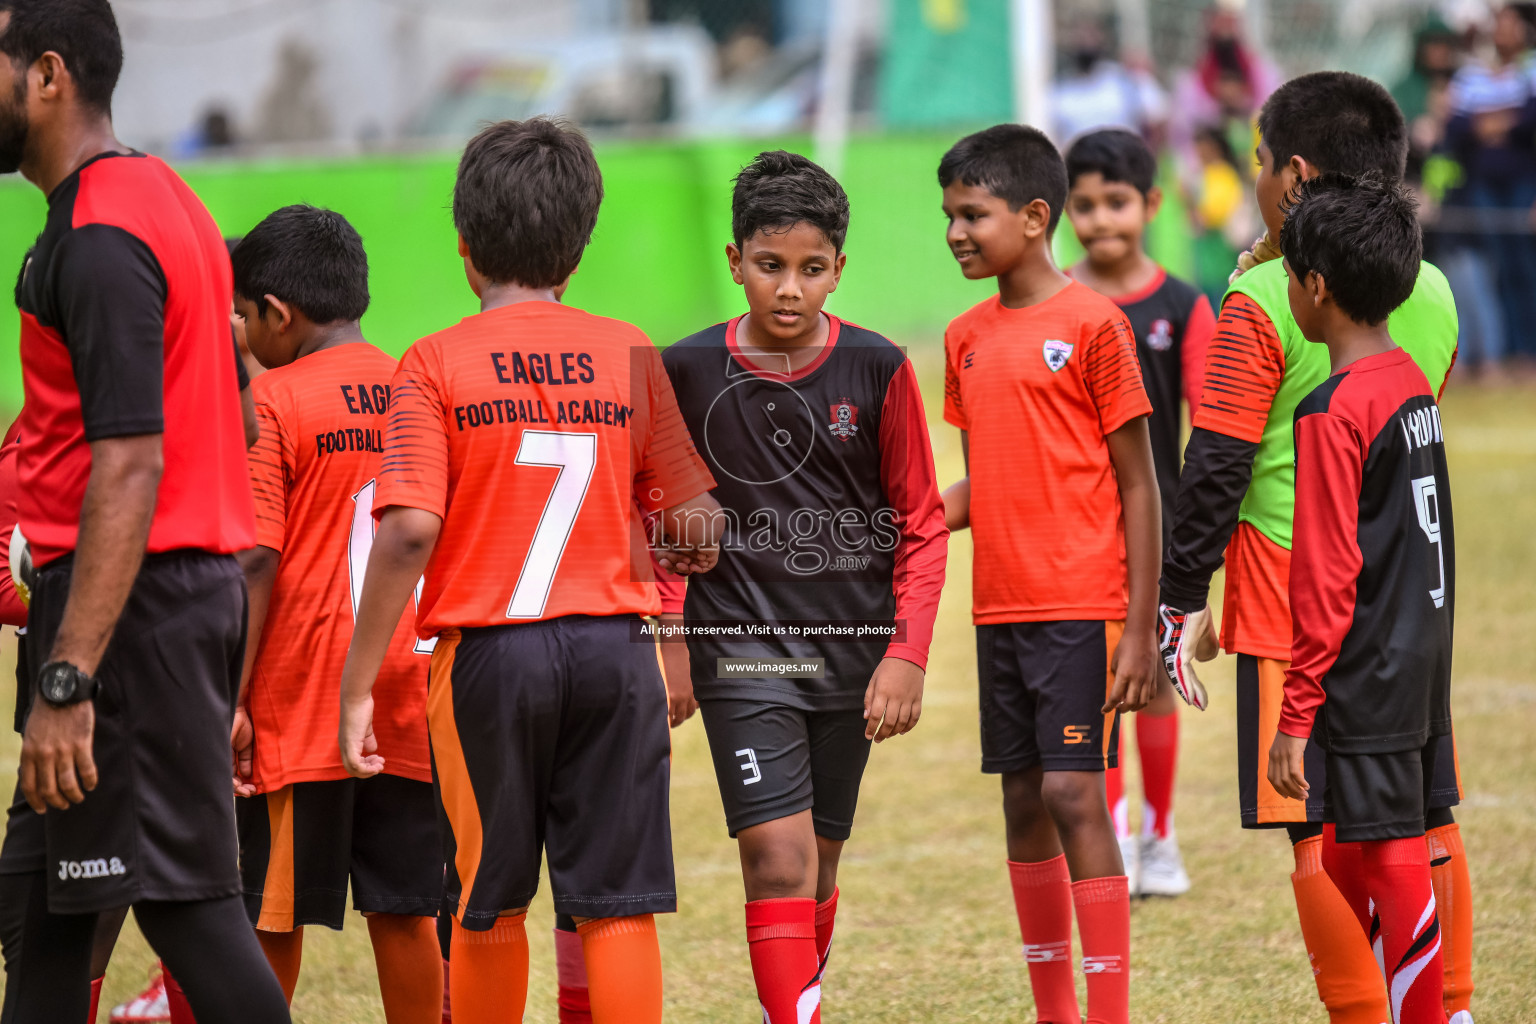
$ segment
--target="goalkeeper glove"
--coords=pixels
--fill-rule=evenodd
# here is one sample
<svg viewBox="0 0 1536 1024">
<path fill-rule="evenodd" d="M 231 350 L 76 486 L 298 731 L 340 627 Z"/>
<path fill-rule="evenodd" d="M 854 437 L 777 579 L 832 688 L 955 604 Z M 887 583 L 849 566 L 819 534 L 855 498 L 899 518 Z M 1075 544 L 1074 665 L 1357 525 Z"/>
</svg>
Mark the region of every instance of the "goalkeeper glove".
<svg viewBox="0 0 1536 1024">
<path fill-rule="evenodd" d="M 1190 614 L 1164 604 L 1159 607 L 1160 633 L 1159 644 L 1169 679 L 1178 695 L 1187 703 L 1201 711 L 1207 707 L 1207 693 L 1195 670 L 1194 661 L 1211 661 L 1216 655 L 1219 647 L 1208 605 Z"/>
</svg>

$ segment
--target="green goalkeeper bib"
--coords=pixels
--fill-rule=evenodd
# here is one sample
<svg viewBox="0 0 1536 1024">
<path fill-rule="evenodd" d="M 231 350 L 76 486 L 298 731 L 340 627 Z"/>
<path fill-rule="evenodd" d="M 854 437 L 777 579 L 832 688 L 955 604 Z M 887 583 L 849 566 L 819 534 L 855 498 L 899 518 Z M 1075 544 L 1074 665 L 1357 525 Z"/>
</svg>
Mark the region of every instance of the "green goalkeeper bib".
<svg viewBox="0 0 1536 1024">
<path fill-rule="evenodd" d="M 1249 522 L 1270 540 L 1288 550 L 1292 547 L 1295 455 L 1293 425 L 1295 408 L 1305 396 L 1328 378 L 1331 368 L 1327 346 L 1306 341 L 1290 312 L 1287 295 L 1288 278 L 1282 260 L 1274 258 L 1240 275 L 1227 292 L 1244 294 L 1254 301 L 1271 320 L 1283 349 L 1284 365 L 1282 380 L 1270 410 L 1254 462 L 1252 481 L 1240 508 L 1239 521 Z M 1424 262 L 1410 298 L 1389 317 L 1388 328 L 1394 342 L 1409 353 L 1437 393 L 1451 368 L 1457 344 L 1458 322 L 1454 301 L 1445 277 L 1434 265 Z"/>
</svg>

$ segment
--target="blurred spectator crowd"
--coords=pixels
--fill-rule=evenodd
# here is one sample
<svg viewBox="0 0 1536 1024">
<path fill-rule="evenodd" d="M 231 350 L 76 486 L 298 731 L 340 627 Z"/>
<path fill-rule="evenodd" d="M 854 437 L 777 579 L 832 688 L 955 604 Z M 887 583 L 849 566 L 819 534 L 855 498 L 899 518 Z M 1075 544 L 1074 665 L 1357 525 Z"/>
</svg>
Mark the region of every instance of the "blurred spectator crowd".
<svg viewBox="0 0 1536 1024">
<path fill-rule="evenodd" d="M 1427 258 L 1445 272 L 1455 294 L 1461 322 L 1460 373 L 1485 379 L 1536 378 L 1536 3 L 1518 2 L 1484 9 L 1459 5 L 1454 22 L 1431 10 L 1415 33 L 1412 67 L 1399 82 L 1388 83 L 1410 126 L 1409 180 L 1420 194 Z M 1104 21 L 1093 17 L 1074 17 L 1061 36 L 1062 62 L 1052 95 L 1053 133 L 1062 145 L 1088 129 L 1113 125 L 1139 130 L 1163 157 L 1165 188 L 1174 183 L 1193 242 L 1193 272 L 1201 288 L 1218 302 L 1238 254 L 1263 230 L 1252 197 L 1257 110 L 1284 77 L 1273 61 L 1246 39 L 1241 3 L 1223 0 L 1205 12 L 1200 53 L 1191 66 L 1160 77 L 1143 54 L 1113 51 Z"/>
</svg>

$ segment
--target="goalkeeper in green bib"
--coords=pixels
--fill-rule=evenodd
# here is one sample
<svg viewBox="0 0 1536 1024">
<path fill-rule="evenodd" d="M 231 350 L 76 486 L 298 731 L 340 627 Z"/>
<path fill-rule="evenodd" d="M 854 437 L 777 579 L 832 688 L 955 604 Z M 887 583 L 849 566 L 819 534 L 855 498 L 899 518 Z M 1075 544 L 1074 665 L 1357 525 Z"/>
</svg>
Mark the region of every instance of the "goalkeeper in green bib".
<svg viewBox="0 0 1536 1024">
<path fill-rule="evenodd" d="M 1288 310 L 1286 273 L 1276 244 L 1287 198 L 1298 184 L 1325 172 L 1402 178 L 1408 147 L 1407 129 L 1399 108 L 1380 85 L 1353 74 L 1324 71 L 1290 80 L 1268 99 L 1260 114 L 1256 194 L 1268 234 L 1240 257 L 1207 354 L 1200 406 L 1193 415 L 1160 587 L 1161 649 L 1176 691 L 1197 708 L 1207 701 L 1193 663 L 1214 655 L 1208 595 L 1212 575 L 1226 561 L 1220 647 L 1236 655 L 1241 821 L 1246 828 L 1285 828 L 1295 854 L 1293 884 L 1303 937 L 1331 1024 L 1378 1024 L 1391 1019 L 1385 983 L 1369 943 L 1321 864 L 1324 758 L 1315 738 L 1309 741 L 1304 763 L 1312 794 L 1305 802 L 1280 795 L 1265 778 L 1270 744 L 1276 732 L 1292 643 L 1289 586 L 1294 490 L 1293 418 L 1297 403 L 1330 375 L 1327 348 L 1306 341 Z M 1450 1024 L 1471 1024 L 1471 891 L 1461 839 L 1450 809 L 1460 800 L 1453 739 L 1446 735 L 1429 795 L 1426 834 L 1442 928 L 1445 1008 Z M 1455 358 L 1459 321 L 1444 274 L 1423 262 L 1412 296 L 1387 321 L 1392 338 L 1412 357 L 1436 391 L 1442 390 Z"/>
</svg>

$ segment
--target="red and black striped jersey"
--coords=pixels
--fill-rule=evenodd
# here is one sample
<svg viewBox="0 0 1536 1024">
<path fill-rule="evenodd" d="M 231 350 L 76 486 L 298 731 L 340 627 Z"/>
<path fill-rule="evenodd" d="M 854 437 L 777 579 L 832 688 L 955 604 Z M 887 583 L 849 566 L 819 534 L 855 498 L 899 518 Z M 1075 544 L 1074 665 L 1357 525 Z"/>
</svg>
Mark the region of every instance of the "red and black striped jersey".
<svg viewBox="0 0 1536 1024">
<path fill-rule="evenodd" d="M 1356 361 L 1320 385 L 1299 404 L 1295 412 L 1296 492 L 1290 594 L 1294 625 L 1291 666 L 1286 677 L 1280 729 L 1291 736 L 1317 735 L 1333 753 L 1352 754 L 1415 750 L 1451 728 L 1449 698 L 1455 583 L 1454 539 L 1451 499 L 1440 416 L 1433 389 L 1406 350 L 1395 349 Z"/>
<path fill-rule="evenodd" d="M 684 419 L 717 484 L 712 493 L 724 510 L 726 529 L 716 567 L 688 581 L 685 608 L 696 695 L 769 700 L 816 711 L 859 708 L 871 675 L 882 657 L 895 656 L 925 667 L 947 558 L 947 535 L 926 422 L 913 368 L 901 349 L 875 333 L 833 318 L 823 352 L 798 371 L 773 372 L 751 361 L 736 344 L 737 319 L 710 328 L 670 346 L 662 355 Z M 824 677 L 819 679 L 717 678 L 717 656 L 824 658 Z"/>
</svg>

